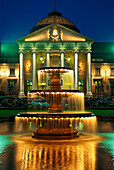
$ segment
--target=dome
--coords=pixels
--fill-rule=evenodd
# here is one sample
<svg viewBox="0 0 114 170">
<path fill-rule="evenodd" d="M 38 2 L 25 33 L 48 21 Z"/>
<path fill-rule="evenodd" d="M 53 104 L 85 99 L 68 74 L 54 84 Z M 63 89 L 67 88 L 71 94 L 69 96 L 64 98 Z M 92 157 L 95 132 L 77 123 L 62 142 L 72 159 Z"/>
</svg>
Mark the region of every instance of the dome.
<svg viewBox="0 0 114 170">
<path fill-rule="evenodd" d="M 40 29 L 53 23 L 56 23 L 62 25 L 75 31 L 79 33 L 81 31 L 74 25 L 76 24 L 74 24 L 68 19 L 62 16 L 62 13 L 56 12 L 58 11 L 54 11 L 50 13 L 48 13 L 48 16 L 42 19 L 36 23 L 34 27 L 30 30 L 30 34 L 31 33 Z"/>
</svg>

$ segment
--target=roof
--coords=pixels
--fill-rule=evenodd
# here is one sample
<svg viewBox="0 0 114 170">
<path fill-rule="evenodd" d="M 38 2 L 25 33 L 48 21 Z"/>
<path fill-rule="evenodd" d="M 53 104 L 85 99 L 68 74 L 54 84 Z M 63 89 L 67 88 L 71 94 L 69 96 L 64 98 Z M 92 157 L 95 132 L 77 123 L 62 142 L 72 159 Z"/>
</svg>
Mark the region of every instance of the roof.
<svg viewBox="0 0 114 170">
<path fill-rule="evenodd" d="M 38 21 L 33 27 L 30 31 L 30 33 L 31 33 L 40 29 L 53 23 L 56 23 L 62 25 L 71 29 L 79 33 L 80 31 L 75 25 L 73 22 L 66 18 L 61 15 L 63 14 L 56 11 L 52 11 L 54 12 L 48 13 L 48 16 Z"/>
</svg>

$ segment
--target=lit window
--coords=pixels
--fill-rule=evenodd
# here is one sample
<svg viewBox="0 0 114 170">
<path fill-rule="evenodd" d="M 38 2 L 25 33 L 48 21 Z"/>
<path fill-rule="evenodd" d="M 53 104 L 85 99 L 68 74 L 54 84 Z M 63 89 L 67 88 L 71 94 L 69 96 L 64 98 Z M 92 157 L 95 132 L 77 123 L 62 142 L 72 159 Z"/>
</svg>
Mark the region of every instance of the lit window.
<svg viewBox="0 0 114 170">
<path fill-rule="evenodd" d="M 10 68 L 10 76 L 15 76 L 15 69 L 14 68 Z"/>
<path fill-rule="evenodd" d="M 80 80 L 78 81 L 79 89 L 80 91 L 84 92 L 84 80 Z"/>
<path fill-rule="evenodd" d="M 83 80 L 79 80 L 78 84 L 79 86 L 83 86 L 84 85 L 84 81 Z"/>
<path fill-rule="evenodd" d="M 94 59 L 93 57 L 92 61 L 98 62 L 102 62 L 103 61 L 102 57 L 101 59 Z"/>
<path fill-rule="evenodd" d="M 96 76 L 100 76 L 100 68 L 96 68 L 95 70 L 95 74 Z"/>
<path fill-rule="evenodd" d="M 114 68 L 111 68 L 111 75 L 114 76 Z"/>
<path fill-rule="evenodd" d="M 33 90 L 32 89 L 32 80 L 27 80 L 27 91 Z"/>
</svg>

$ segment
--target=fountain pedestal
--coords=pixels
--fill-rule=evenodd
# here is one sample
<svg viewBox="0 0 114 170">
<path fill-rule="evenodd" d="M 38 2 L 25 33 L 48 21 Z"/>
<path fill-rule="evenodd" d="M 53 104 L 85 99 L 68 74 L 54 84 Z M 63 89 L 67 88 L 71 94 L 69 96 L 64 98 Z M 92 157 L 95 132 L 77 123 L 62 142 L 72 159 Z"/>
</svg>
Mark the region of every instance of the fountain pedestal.
<svg viewBox="0 0 114 170">
<path fill-rule="evenodd" d="M 51 93 L 50 94 L 49 110 L 49 113 L 53 113 L 58 112 L 56 113 L 60 112 L 64 112 L 62 111 L 61 96 L 58 91 L 62 90 L 61 89 L 60 80 L 61 75 L 60 77 L 60 71 L 54 71 L 56 70 L 52 71 L 52 75 L 50 75 L 51 80 L 51 84 L 49 85 L 51 85 L 50 90 L 53 92 Z M 52 93 L 55 91 L 56 91 L 56 93 Z"/>
<path fill-rule="evenodd" d="M 45 128 L 41 127 L 43 128 L 38 128 L 33 132 L 32 137 L 34 138 L 41 139 L 45 139 L 45 140 L 47 139 L 52 140 L 57 139 L 55 140 L 66 139 L 71 139 L 77 137 L 79 137 L 78 131 L 75 129 L 69 127 L 63 128 L 54 128 L 54 129 L 52 128 L 48 129 L 50 128 Z"/>
</svg>

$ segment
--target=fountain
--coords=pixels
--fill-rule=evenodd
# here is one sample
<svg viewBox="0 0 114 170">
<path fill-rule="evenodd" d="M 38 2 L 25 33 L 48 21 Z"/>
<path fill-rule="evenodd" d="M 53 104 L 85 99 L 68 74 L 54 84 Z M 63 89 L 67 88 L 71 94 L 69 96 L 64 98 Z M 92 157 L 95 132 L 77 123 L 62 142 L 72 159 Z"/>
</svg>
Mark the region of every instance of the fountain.
<svg viewBox="0 0 114 170">
<path fill-rule="evenodd" d="M 33 132 L 32 136 L 33 138 L 42 139 L 68 139 L 75 138 L 79 136 L 78 131 L 75 127 L 74 129 L 75 120 L 77 122 L 79 117 L 92 117 L 93 115 L 92 113 L 84 111 L 84 95 L 81 91 L 77 90 L 65 90 L 61 89 L 61 84 L 60 79 L 62 74 L 70 72 L 71 70 L 70 68 L 56 67 L 45 67 L 40 69 L 41 72 L 48 73 L 50 77 L 51 81 L 50 85 L 50 89 L 42 90 L 33 90 L 29 92 L 28 93 L 28 98 L 36 98 L 38 99 L 45 98 L 45 100 L 49 102 L 49 105 L 48 112 L 44 112 L 26 113 L 28 114 L 23 113 L 19 114 L 19 117 L 36 117 L 37 120 L 38 118 L 38 128 Z M 63 111 L 63 105 L 68 107 L 69 109 L 70 105 L 76 109 L 74 112 L 74 110 L 70 111 Z"/>
</svg>

